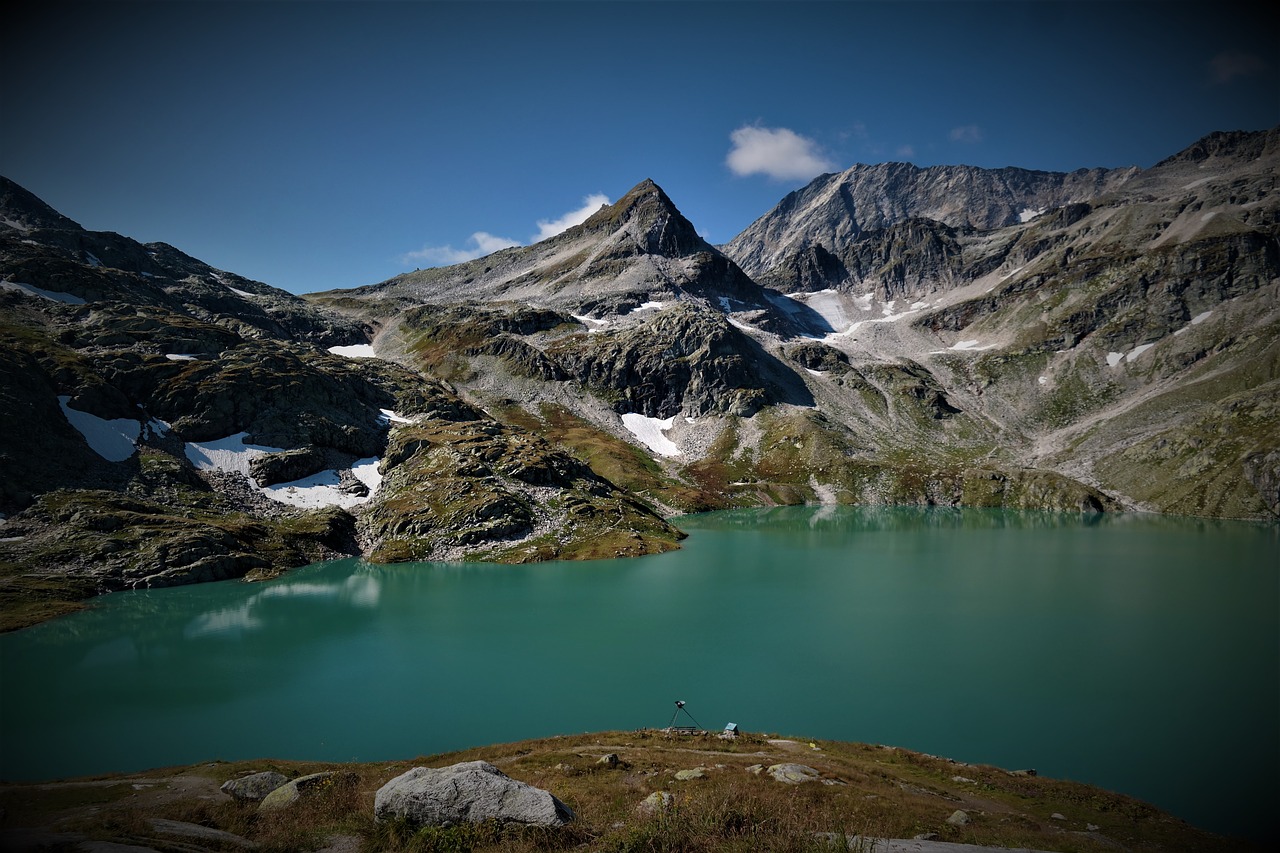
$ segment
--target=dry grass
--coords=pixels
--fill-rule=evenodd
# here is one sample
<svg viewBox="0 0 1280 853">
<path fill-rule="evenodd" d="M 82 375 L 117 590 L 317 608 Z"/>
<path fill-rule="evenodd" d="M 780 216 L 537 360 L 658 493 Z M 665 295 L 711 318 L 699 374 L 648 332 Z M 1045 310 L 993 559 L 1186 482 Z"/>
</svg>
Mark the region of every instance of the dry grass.
<svg viewBox="0 0 1280 853">
<path fill-rule="evenodd" d="M 748 734 L 729 742 L 713 735 L 675 736 L 652 730 L 590 734 L 492 746 L 401 762 L 352 765 L 326 765 L 279 762 L 222 763 L 148 774 L 146 790 L 134 790 L 138 776 L 101 780 L 94 789 L 18 786 L 0 789 L 5 826 L 51 826 L 121 843 L 156 844 L 152 818 L 165 818 L 216 828 L 253 840 L 266 853 L 322 849 L 335 835 L 358 839 L 363 853 L 382 851 L 610 851 L 830 851 L 833 837 L 906 838 L 929 832 L 944 841 L 1056 851 L 1242 850 L 1248 846 L 1206 834 L 1141 802 L 1083 785 L 1009 773 L 998 768 L 961 764 L 900 749 L 861 744 L 780 739 Z M 550 791 L 576 812 L 576 822 L 556 830 L 489 824 L 418 828 L 399 822 L 374 823 L 373 798 L 381 784 L 414 766 L 443 766 L 476 759 L 491 761 L 511 777 Z M 223 780 L 268 768 L 294 776 L 338 767 L 352 772 L 348 782 L 331 786 L 288 809 L 265 814 L 216 792 Z M 787 786 L 751 768 L 785 762 L 801 763 L 816 769 L 824 781 Z M 670 808 L 647 814 L 637 808 L 649 793 L 666 790 L 673 798 Z M 678 782 L 676 772 L 702 767 L 706 777 Z M 952 825 L 946 819 L 959 809 L 970 815 L 968 825 Z M 613 770 L 596 762 L 610 752 L 623 762 Z M 201 841 L 209 850 L 236 849 L 230 845 Z"/>
</svg>

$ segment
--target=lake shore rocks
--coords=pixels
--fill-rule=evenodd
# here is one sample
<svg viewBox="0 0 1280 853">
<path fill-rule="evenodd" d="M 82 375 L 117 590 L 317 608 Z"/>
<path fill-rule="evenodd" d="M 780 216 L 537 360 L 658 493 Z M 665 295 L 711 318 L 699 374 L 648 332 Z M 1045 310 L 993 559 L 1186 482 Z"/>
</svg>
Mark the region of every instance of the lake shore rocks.
<svg viewBox="0 0 1280 853">
<path fill-rule="evenodd" d="M 470 761 L 438 769 L 417 767 L 387 782 L 375 794 L 375 821 L 402 819 L 419 826 L 435 825 L 448 826 L 460 823 L 478 823 L 490 820 L 544 827 L 562 826 L 574 820 L 576 816 L 564 803 L 546 791 L 510 778 L 495 766 L 484 761 Z"/>
</svg>

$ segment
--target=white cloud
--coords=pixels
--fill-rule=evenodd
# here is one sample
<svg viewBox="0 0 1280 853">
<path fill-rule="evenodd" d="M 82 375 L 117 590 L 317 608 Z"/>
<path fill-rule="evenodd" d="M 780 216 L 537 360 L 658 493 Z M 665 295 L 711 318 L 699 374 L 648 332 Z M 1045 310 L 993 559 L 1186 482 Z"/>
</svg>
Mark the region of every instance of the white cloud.
<svg viewBox="0 0 1280 853">
<path fill-rule="evenodd" d="M 976 125 L 957 126 L 951 130 L 949 136 L 952 141 L 968 143 L 977 143 L 982 141 L 984 137 L 983 131 Z"/>
<path fill-rule="evenodd" d="M 1213 81 L 1218 84 L 1224 84 L 1238 77 L 1252 76 L 1266 70 L 1269 65 L 1261 58 L 1254 54 L 1237 51 L 1226 51 L 1215 56 L 1209 63 Z"/>
<path fill-rule="evenodd" d="M 908 161 L 915 157 L 916 151 L 913 145 L 906 144 L 898 147 L 895 152 L 896 156 L 904 161 Z"/>
<path fill-rule="evenodd" d="M 538 220 L 537 225 L 539 229 L 538 234 L 534 236 L 533 241 L 537 242 L 555 236 L 571 227 L 582 223 L 602 206 L 610 204 L 609 198 L 603 194 L 595 193 L 584 198 L 582 207 L 569 212 L 554 220 Z"/>
<path fill-rule="evenodd" d="M 402 262 L 407 265 L 415 262 L 426 261 L 433 264 L 456 264 L 475 259 L 502 249 L 521 245 L 519 242 L 484 232 L 474 232 L 468 242 L 473 244 L 473 248 L 455 249 L 451 245 L 439 246 L 427 246 L 420 250 L 407 253 L 402 257 Z"/>
<path fill-rule="evenodd" d="M 522 242 L 480 231 L 472 234 L 468 240 L 468 246 L 456 250 L 452 245 L 436 246 L 425 246 L 420 250 L 408 252 L 401 257 L 401 262 L 407 266 L 425 262 L 429 265 L 448 265 L 461 263 L 481 257 L 506 248 L 522 246 Z M 584 197 L 582 207 L 568 212 L 555 219 L 537 221 L 538 233 L 532 236 L 530 243 L 547 239 L 585 221 L 603 205 L 611 204 L 610 199 L 604 194 L 594 193 Z"/>
<path fill-rule="evenodd" d="M 726 158 L 726 165 L 737 175 L 763 174 L 778 180 L 807 179 L 835 169 L 835 164 L 824 155 L 815 141 L 799 135 L 787 128 L 767 128 L 755 126 L 743 126 L 729 134 L 733 145 Z"/>
</svg>

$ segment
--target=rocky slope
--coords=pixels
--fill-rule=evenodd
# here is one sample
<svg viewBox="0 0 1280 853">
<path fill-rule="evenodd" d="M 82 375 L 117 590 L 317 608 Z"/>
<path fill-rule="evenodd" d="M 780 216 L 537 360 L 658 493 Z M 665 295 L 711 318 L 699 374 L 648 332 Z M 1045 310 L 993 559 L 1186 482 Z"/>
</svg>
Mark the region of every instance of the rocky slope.
<svg viewBox="0 0 1280 853">
<path fill-rule="evenodd" d="M 1280 514 L 1280 129 L 1214 134 L 1151 168 L 1057 174 L 961 167 L 859 166 L 795 192 L 721 251 L 705 242 L 662 190 L 647 180 L 576 227 L 541 243 L 368 286 L 299 298 L 209 267 L 170 247 L 82 229 L 9 181 L 0 184 L 0 514 L 0 594 L 20 625 L 95 591 L 269 573 L 327 556 L 360 553 L 379 560 L 470 558 L 517 560 L 642 554 L 674 547 L 681 534 L 661 518 L 676 511 L 795 502 L 904 503 L 1105 511 L 1135 507 L 1175 513 L 1275 520 Z"/>
<path fill-rule="evenodd" d="M 673 547 L 681 535 L 650 508 L 536 435 L 520 435 L 462 400 L 446 385 L 412 370 L 362 354 L 369 327 L 275 289 L 212 268 L 162 244 L 143 245 L 118 235 L 86 231 L 11 182 L 0 183 L 0 523 L 0 596 L 8 628 L 54 614 L 93 594 L 119 589 L 266 575 L 319 559 L 363 553 L 376 560 L 475 557 L 516 560 L 646 553 Z"/>
</svg>

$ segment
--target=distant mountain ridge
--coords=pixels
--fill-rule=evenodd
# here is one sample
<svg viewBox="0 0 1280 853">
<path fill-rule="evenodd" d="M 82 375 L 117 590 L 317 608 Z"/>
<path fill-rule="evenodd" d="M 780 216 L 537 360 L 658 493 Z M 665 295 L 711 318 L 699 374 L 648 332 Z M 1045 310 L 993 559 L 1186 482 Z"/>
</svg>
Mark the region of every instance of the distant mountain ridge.
<svg viewBox="0 0 1280 853">
<path fill-rule="evenodd" d="M 0 610 L 10 625 L 28 624 L 98 591 L 270 573 L 333 555 L 360 554 L 377 561 L 471 558 L 516 561 L 644 554 L 675 547 L 682 534 L 665 519 L 679 512 L 786 503 L 893 503 L 1096 511 L 1136 508 L 1190 515 L 1280 520 L 1280 130 L 1212 134 L 1150 168 L 1057 173 L 883 164 L 823 176 L 787 197 L 722 249 L 708 244 L 662 189 L 648 179 L 557 237 L 463 263 L 301 298 L 208 266 L 170 246 L 85 230 L 7 179 L 0 184 Z"/>
<path fill-rule="evenodd" d="M 820 246 L 837 255 L 864 232 L 882 230 L 909 220 L 930 220 L 954 229 L 986 231 L 1022 222 L 1049 209 L 1094 198 L 1121 186 L 1140 171 L 1136 169 L 1083 169 L 1069 173 L 1034 171 L 1012 167 L 993 170 L 967 166 L 937 166 L 922 168 L 906 163 L 886 163 L 875 165 L 856 165 L 841 173 L 825 175 L 786 196 L 780 203 L 724 246 L 724 252 L 751 275 L 760 277 L 793 254 L 812 246 Z"/>
</svg>

